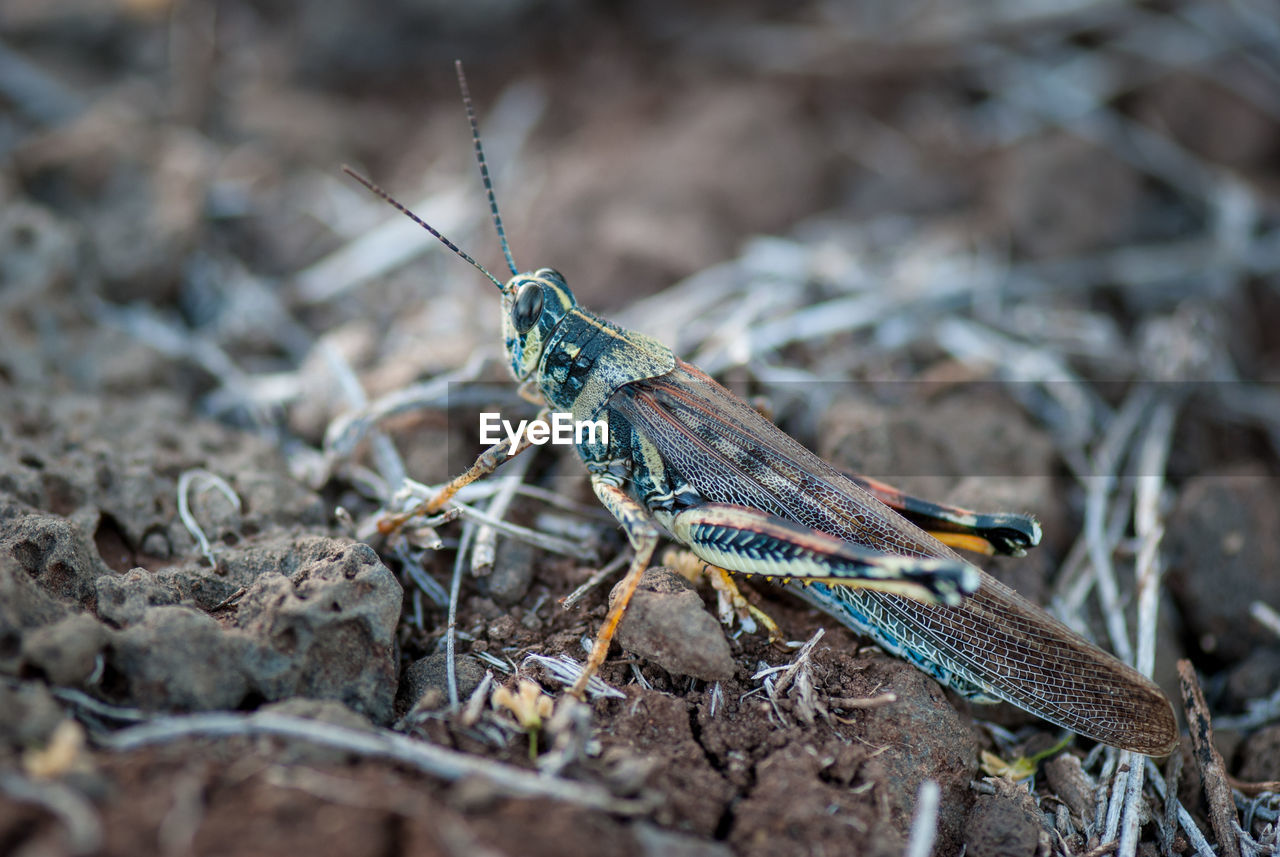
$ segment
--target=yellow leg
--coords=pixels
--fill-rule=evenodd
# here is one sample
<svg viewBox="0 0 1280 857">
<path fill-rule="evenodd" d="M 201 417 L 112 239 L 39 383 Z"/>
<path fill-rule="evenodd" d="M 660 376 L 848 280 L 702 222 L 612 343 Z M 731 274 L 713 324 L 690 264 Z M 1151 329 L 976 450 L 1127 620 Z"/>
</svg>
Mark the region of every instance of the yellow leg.
<svg viewBox="0 0 1280 857">
<path fill-rule="evenodd" d="M 771 644 L 777 642 L 783 638 L 777 624 L 768 614 L 751 604 L 742 593 L 728 570 L 708 563 L 687 550 L 674 548 L 667 551 L 662 558 L 663 563 L 671 567 L 692 583 L 696 583 L 705 578 L 729 605 L 747 631 L 753 631 L 754 627 L 748 627 L 754 619 L 767 630 Z M 723 623 L 729 624 L 733 621 L 729 615 L 722 614 L 720 618 Z"/>
<path fill-rule="evenodd" d="M 598 498 L 622 526 L 636 552 L 602 626 L 597 633 L 593 647 L 583 672 L 570 690 L 575 697 L 583 699 L 589 681 L 606 659 L 612 639 L 643 574 L 647 568 L 658 543 L 659 533 L 645 509 L 616 485 L 593 476 L 592 486 Z"/>
<path fill-rule="evenodd" d="M 720 567 L 708 564 L 706 568 L 707 577 L 713 588 L 719 592 L 724 593 L 740 616 L 744 610 L 767 630 L 769 643 L 781 642 L 782 635 L 776 623 L 768 614 L 751 604 L 742 594 L 732 577 L 730 572 Z"/>
</svg>

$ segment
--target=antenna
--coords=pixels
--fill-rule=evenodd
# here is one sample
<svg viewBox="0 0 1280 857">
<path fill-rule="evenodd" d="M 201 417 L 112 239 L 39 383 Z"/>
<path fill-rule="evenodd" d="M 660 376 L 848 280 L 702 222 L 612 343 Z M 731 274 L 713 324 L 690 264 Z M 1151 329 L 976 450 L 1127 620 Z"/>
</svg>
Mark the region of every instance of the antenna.
<svg viewBox="0 0 1280 857">
<path fill-rule="evenodd" d="M 461 60 L 455 60 L 455 66 L 459 85 L 472 132 L 475 152 L 483 182 L 487 195 L 492 216 L 504 255 L 512 275 L 515 276 L 519 271 L 513 260 L 505 234 L 483 149 L 477 120 L 467 84 Z"/>
<path fill-rule="evenodd" d="M 500 291 L 505 291 L 505 285 L 473 258 L 429 224 L 424 221 L 393 197 L 386 191 L 344 164 L 342 170 L 392 206 L 429 232 L 457 255 L 477 269 L 496 285 Z"/>
</svg>

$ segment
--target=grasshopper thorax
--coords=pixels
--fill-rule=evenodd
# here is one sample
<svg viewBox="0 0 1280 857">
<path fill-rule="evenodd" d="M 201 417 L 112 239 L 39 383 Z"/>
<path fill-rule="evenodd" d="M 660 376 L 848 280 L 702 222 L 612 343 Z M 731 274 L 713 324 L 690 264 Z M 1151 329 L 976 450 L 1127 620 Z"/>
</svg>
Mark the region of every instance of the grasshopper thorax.
<svg viewBox="0 0 1280 857">
<path fill-rule="evenodd" d="M 503 331 L 505 348 L 515 377 L 521 381 L 528 379 L 537 369 L 546 346 L 556 328 L 576 304 L 576 299 L 559 272 L 551 268 L 540 268 L 533 272 L 517 274 L 509 280 L 503 290 Z"/>
</svg>

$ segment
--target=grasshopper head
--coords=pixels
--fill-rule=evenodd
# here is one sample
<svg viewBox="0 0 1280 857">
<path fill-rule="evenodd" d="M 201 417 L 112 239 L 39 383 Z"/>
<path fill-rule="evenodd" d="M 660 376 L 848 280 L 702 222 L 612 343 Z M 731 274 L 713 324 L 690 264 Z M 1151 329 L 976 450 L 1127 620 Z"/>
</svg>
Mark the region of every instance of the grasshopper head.
<svg viewBox="0 0 1280 857">
<path fill-rule="evenodd" d="M 559 272 L 551 268 L 540 268 L 533 272 L 518 274 L 509 280 L 503 290 L 504 342 L 512 370 L 518 380 L 526 380 L 536 370 L 545 347 L 555 329 L 566 315 L 576 304 L 576 300 Z"/>
</svg>

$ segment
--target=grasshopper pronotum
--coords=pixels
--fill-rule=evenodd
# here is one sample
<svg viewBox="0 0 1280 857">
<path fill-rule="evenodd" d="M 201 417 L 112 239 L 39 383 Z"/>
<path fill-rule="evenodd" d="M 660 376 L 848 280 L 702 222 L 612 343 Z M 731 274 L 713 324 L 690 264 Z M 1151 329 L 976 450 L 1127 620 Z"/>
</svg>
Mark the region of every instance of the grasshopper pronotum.
<svg viewBox="0 0 1280 857">
<path fill-rule="evenodd" d="M 505 284 L 449 240 L 363 177 L 347 172 L 418 223 L 495 284 L 501 293 L 505 350 L 522 395 L 549 410 L 568 411 L 577 420 L 607 420 L 609 440 L 576 444 L 597 497 L 621 525 L 636 553 L 583 672 L 571 692 L 579 696 L 605 658 L 615 630 L 663 532 L 715 569 L 800 582 L 802 596 L 965 696 L 982 701 L 1006 700 L 1052 723 L 1115 747 L 1164 756 L 1176 745 L 1177 729 L 1171 705 L 1158 686 L 957 555 L 946 543 L 988 553 L 1020 554 L 1040 541 L 1040 525 L 1030 516 L 976 513 L 903 496 L 888 486 L 842 473 L 817 457 L 705 374 L 648 336 L 621 328 L 580 308 L 561 274 L 548 267 L 520 274 L 507 244 L 461 64 L 457 70 L 484 187 L 511 277 Z M 415 514 L 438 512 L 463 487 L 530 445 L 506 440 L 484 452 L 474 465 L 416 510 L 385 522 L 389 530 Z"/>
</svg>

